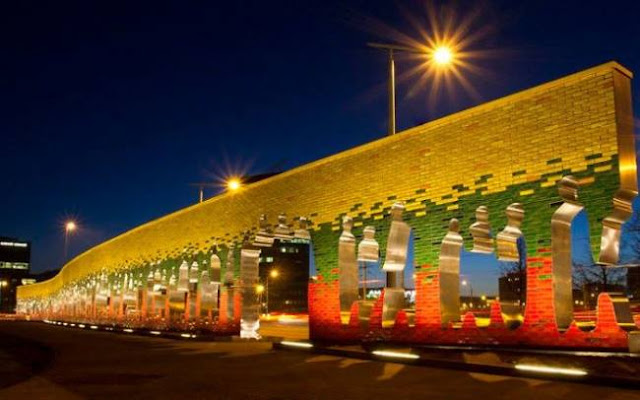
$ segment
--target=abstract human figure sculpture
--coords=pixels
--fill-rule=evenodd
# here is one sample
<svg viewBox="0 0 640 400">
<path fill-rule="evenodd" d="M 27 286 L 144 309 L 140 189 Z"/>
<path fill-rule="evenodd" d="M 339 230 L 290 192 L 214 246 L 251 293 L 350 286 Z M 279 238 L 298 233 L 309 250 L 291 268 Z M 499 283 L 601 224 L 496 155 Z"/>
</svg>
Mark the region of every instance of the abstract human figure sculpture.
<svg viewBox="0 0 640 400">
<path fill-rule="evenodd" d="M 402 215 L 406 206 L 401 202 L 395 202 L 391 209 L 391 224 L 387 244 L 385 261 L 383 266 L 383 270 L 389 272 L 393 272 L 393 274 L 387 274 L 387 287 L 394 288 L 402 288 L 404 283 L 403 280 L 403 272 L 406 266 L 410 241 L 411 229 L 409 225 L 402 220 Z"/>
<path fill-rule="evenodd" d="M 218 285 L 211 282 L 209 271 L 205 270 L 201 274 L 200 281 L 197 288 L 199 293 L 200 303 L 200 316 L 203 317 L 209 316 L 217 307 L 218 291 Z"/>
<path fill-rule="evenodd" d="M 358 268 L 356 258 L 355 236 L 351 232 L 353 225 L 353 219 L 345 215 L 342 219 L 342 232 L 339 239 L 338 258 L 339 279 L 340 307 L 341 312 L 349 312 L 353 303 L 358 300 Z"/>
<path fill-rule="evenodd" d="M 405 307 L 404 288 L 404 272 L 407 262 L 411 236 L 411 227 L 401 219 L 405 208 L 403 202 L 395 202 L 391 209 L 391 219 L 390 230 L 387 243 L 386 254 L 383 270 L 387 272 L 387 279 L 383 302 L 383 323 L 391 323 L 395 322 L 395 318 L 398 311 Z"/>
<path fill-rule="evenodd" d="M 230 243 L 227 253 L 227 259 L 225 276 L 224 283 L 223 283 L 226 288 L 227 296 L 227 310 L 226 308 L 227 317 L 232 321 L 234 317 L 234 281 L 235 259 L 235 243 Z"/>
<path fill-rule="evenodd" d="M 189 307 L 189 318 L 193 319 L 197 317 L 198 303 L 198 298 L 199 272 L 199 265 L 197 261 L 193 261 L 189 270 L 189 285 L 188 289 Z"/>
<path fill-rule="evenodd" d="M 253 244 L 256 246 L 262 246 L 269 247 L 273 245 L 274 241 L 274 236 L 269 227 L 266 214 L 261 214 L 259 221 L 259 229 L 256 234 L 255 239 Z"/>
<path fill-rule="evenodd" d="M 367 268 L 370 266 L 377 266 L 379 259 L 379 245 L 375 238 L 375 227 L 371 226 L 366 226 L 363 231 L 363 238 L 358 247 L 358 263 L 362 266 L 363 272 L 362 280 L 363 284 L 363 294 L 362 298 L 366 299 Z"/>
<path fill-rule="evenodd" d="M 147 318 L 152 315 L 153 306 L 154 286 L 154 279 L 153 268 L 149 268 L 149 273 L 146 280 L 146 287 L 143 295 L 145 296 L 145 301 L 143 309 L 143 318 Z"/>
<path fill-rule="evenodd" d="M 286 222 L 286 213 L 282 213 L 278 215 L 278 224 L 274 231 L 275 238 L 282 239 L 292 239 L 293 235 L 289 227 Z"/>
<path fill-rule="evenodd" d="M 358 262 L 379 262 L 379 245 L 375 238 L 375 227 L 371 226 L 366 226 L 363 231 L 363 237 L 362 241 L 358 244 Z"/>
<path fill-rule="evenodd" d="M 603 228 L 601 238 L 601 242 L 600 253 L 598 263 L 605 265 L 617 265 L 620 261 L 620 244 L 622 225 L 632 216 L 633 212 L 632 204 L 638 193 L 634 190 L 620 188 L 616 193 L 613 200 L 613 210 L 611 214 L 603 219 Z"/>
<path fill-rule="evenodd" d="M 494 251 L 493 242 L 489 220 L 489 213 L 486 206 L 479 206 L 476 210 L 476 221 L 471 225 L 469 229 L 473 238 L 473 247 L 472 252 L 481 253 L 491 253 Z"/>
<path fill-rule="evenodd" d="M 259 301 L 256 289 L 259 282 L 259 278 L 258 269 L 261 250 L 248 248 L 241 249 L 240 276 L 242 295 L 241 325 L 240 338 L 256 339 L 261 339 L 258 332 L 260 324 L 259 319 Z"/>
<path fill-rule="evenodd" d="M 154 273 L 154 293 L 152 307 L 156 315 L 153 315 L 160 317 L 165 311 L 165 307 L 166 299 L 168 291 L 167 283 L 167 279 L 166 275 L 161 274 L 160 270 L 156 269 Z"/>
<path fill-rule="evenodd" d="M 209 278 L 211 282 L 214 293 L 213 291 L 212 295 L 214 296 L 213 300 L 214 302 L 213 309 L 219 309 L 219 296 L 221 284 L 221 261 L 218 255 L 214 253 L 210 259 L 210 273 Z"/>
<path fill-rule="evenodd" d="M 134 290 L 134 280 L 132 274 L 125 274 L 124 277 L 122 307 L 123 305 L 123 312 L 125 315 L 135 313 L 137 310 L 137 294 Z"/>
<path fill-rule="evenodd" d="M 439 258 L 439 270 L 440 274 L 439 279 L 441 323 L 446 327 L 450 322 L 459 321 L 460 317 L 460 260 L 463 243 L 463 239 L 459 232 L 459 221 L 454 218 L 449 221 L 449 229 L 442 242 Z"/>
<path fill-rule="evenodd" d="M 188 292 L 189 284 L 189 265 L 187 261 L 183 261 L 180 266 L 178 271 L 178 275 L 177 290 L 184 292 Z"/>
<path fill-rule="evenodd" d="M 109 303 L 109 293 L 108 282 L 105 274 L 103 273 L 101 276 L 96 288 L 95 302 L 96 316 L 98 317 L 102 317 Z"/>
<path fill-rule="evenodd" d="M 199 265 L 197 261 L 193 261 L 189 270 L 189 283 L 190 289 L 195 286 L 193 285 L 198 283 L 199 279 Z"/>
<path fill-rule="evenodd" d="M 563 201 L 562 205 L 554 212 L 551 222 L 551 236 L 553 259 L 553 267 L 552 271 L 553 281 L 554 308 L 557 326 L 561 329 L 567 329 L 573 320 L 572 268 L 573 262 L 571 229 L 573 220 L 584 208 L 578 201 L 578 192 L 579 182 L 572 176 L 565 176 L 558 183 L 558 192 Z"/>
<path fill-rule="evenodd" d="M 502 261 L 520 262 L 524 254 L 521 254 L 521 247 L 519 242 L 524 239 L 520 227 L 524 218 L 524 209 L 520 203 L 512 203 L 506 208 L 507 221 L 507 225 L 497 236 L 497 241 L 498 259 Z"/>
<path fill-rule="evenodd" d="M 297 238 L 301 239 L 310 240 L 311 238 L 308 228 L 308 221 L 306 217 L 300 217 L 299 220 L 299 227 L 294 232 L 294 237 Z"/>
<path fill-rule="evenodd" d="M 210 262 L 211 275 L 210 276 L 211 281 L 214 282 L 220 283 L 221 281 L 221 261 L 219 257 L 216 253 L 215 253 L 211 255 Z"/>
</svg>

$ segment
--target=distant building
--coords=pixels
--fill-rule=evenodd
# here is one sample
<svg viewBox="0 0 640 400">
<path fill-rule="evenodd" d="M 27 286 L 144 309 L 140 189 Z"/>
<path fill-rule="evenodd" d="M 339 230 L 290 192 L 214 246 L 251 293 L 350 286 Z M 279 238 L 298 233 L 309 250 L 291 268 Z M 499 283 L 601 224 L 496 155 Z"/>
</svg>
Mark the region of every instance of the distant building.
<svg viewBox="0 0 640 400">
<path fill-rule="evenodd" d="M 640 302 L 640 267 L 632 267 L 627 269 L 627 287 L 628 293 L 630 300 L 636 303 Z"/>
<path fill-rule="evenodd" d="M 15 312 L 16 300 L 16 290 L 17 286 L 28 283 L 30 278 L 30 269 L 31 247 L 30 242 L 8 237 L 0 237 L 0 313 L 11 313 Z"/>
<path fill-rule="evenodd" d="M 267 291 L 268 293 L 268 309 L 270 313 L 275 312 L 300 313 L 307 312 L 308 307 L 307 298 L 309 275 L 309 247 L 308 243 L 282 242 L 277 240 L 272 247 L 262 248 L 259 267 L 259 275 L 261 283 L 266 287 L 262 297 L 263 311 L 267 310 Z"/>
<path fill-rule="evenodd" d="M 574 304 L 577 306 L 584 306 L 585 309 L 591 310 L 596 309 L 598 296 L 599 294 L 604 292 L 611 293 L 625 293 L 626 289 L 625 285 L 617 284 L 607 284 L 606 286 L 600 282 L 590 282 L 582 285 L 581 289 L 575 290 L 575 288 L 573 293 L 574 297 Z"/>
<path fill-rule="evenodd" d="M 512 303 L 519 306 L 523 305 L 526 300 L 526 273 L 518 271 L 512 271 L 514 272 L 509 272 L 499 278 L 499 297 L 501 302 L 506 303 Z"/>
</svg>

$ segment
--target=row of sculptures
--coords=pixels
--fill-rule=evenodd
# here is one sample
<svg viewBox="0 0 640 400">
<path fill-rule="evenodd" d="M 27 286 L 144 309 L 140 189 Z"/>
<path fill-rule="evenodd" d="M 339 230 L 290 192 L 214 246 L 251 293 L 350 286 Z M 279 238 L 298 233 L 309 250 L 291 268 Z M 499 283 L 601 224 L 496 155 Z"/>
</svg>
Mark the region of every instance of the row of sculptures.
<svg viewBox="0 0 640 400">
<path fill-rule="evenodd" d="M 554 213 L 551 221 L 553 300 L 557 327 L 563 329 L 569 327 L 573 319 L 572 270 L 574 259 L 572 244 L 572 223 L 584 208 L 578 201 L 579 182 L 573 176 L 565 176 L 558 183 L 558 192 L 563 202 Z M 412 237 L 411 228 L 402 218 L 404 203 L 398 202 L 391 207 L 391 221 L 385 257 L 382 270 L 386 272 L 386 281 L 383 303 L 383 321 L 393 322 L 398 311 L 405 307 L 404 286 L 404 272 L 407 267 Z M 344 215 L 342 222 L 342 231 L 339 241 L 339 288 L 341 313 L 348 313 L 359 295 L 359 263 L 379 262 L 379 246 L 374 237 L 376 228 L 369 226 L 364 228 L 362 241 L 358 244 L 356 253 L 356 239 L 352 232 L 353 218 Z M 448 231 L 442 241 L 439 257 L 439 294 L 442 324 L 460 320 L 460 266 L 463 243 L 458 219 L 450 219 Z M 632 202 L 636 192 L 621 190 L 615 196 L 613 213 L 604 220 L 599 265 L 615 266 L 618 262 L 622 224 L 632 215 Z M 507 224 L 496 236 L 497 259 L 506 262 L 526 262 L 526 244 L 521 228 L 525 213 L 521 203 L 513 203 L 506 208 Z M 489 254 L 494 253 L 494 245 L 487 207 L 481 206 L 476 209 L 474 223 L 468 228 L 474 240 L 471 252 Z"/>
<path fill-rule="evenodd" d="M 265 215 L 261 216 L 257 233 L 244 232 L 240 255 L 239 279 L 234 276 L 234 245 L 228 247 L 225 276 L 221 276 L 221 261 L 217 254 L 212 254 L 208 266 L 184 260 L 177 270 L 169 274 L 152 265 L 146 279 L 132 271 L 118 272 L 114 278 L 102 273 L 63 288 L 56 296 L 44 299 L 21 301 L 21 312 L 48 314 L 76 318 L 88 318 L 104 322 L 134 319 L 143 325 L 151 321 L 163 321 L 169 328 L 173 323 L 216 324 L 218 316 L 224 315 L 231 320 L 240 315 L 241 337 L 259 338 L 259 301 L 255 289 L 259 282 L 259 265 L 261 248 L 273 246 L 276 239 L 282 241 L 297 239 L 311 243 L 307 218 L 300 218 L 297 230 L 287 224 L 285 214 L 281 214 L 275 227 L 271 230 Z M 558 328 L 567 328 L 573 320 L 571 269 L 573 264 L 571 229 L 573 220 L 584 208 L 578 201 L 578 181 L 569 175 L 559 180 L 558 189 L 562 203 L 552 216 L 551 229 L 555 318 Z M 404 204 L 399 201 L 391 206 L 389 234 L 382 269 L 386 274 L 383 314 L 383 321 L 394 321 L 398 311 L 405 307 L 404 272 L 408 267 L 410 248 L 413 244 L 411 227 L 403 220 Z M 338 248 L 340 310 L 347 313 L 359 298 L 359 263 L 379 263 L 380 253 L 373 226 L 364 227 L 362 240 L 356 245 L 352 218 L 344 215 Z M 525 241 L 520 228 L 524 218 L 524 209 L 520 203 L 513 203 L 506 208 L 507 224 L 496 236 L 494 245 L 487 206 L 478 207 L 475 214 L 476 220 L 469 228 L 473 241 L 472 252 L 490 254 L 495 252 L 499 261 L 520 262 L 526 258 Z M 460 264 L 463 241 L 458 220 L 452 219 L 442 242 L 439 257 L 439 297 L 442 323 L 460 321 Z M 623 195 L 615 195 L 613 216 L 605 218 L 599 263 L 607 265 L 618 264 L 621 227 L 631 214 L 632 193 Z M 221 291 L 226 293 L 226 309 L 221 312 Z M 241 295 L 241 310 L 236 310 L 236 294 Z"/>
<path fill-rule="evenodd" d="M 258 268 L 262 248 L 272 246 L 276 239 L 282 241 L 298 240 L 310 241 L 307 218 L 300 218 L 297 229 L 290 229 L 284 213 L 278 216 L 278 223 L 272 230 L 265 215 L 261 216 L 259 230 L 253 237 L 249 231 L 243 233 L 243 240 L 239 253 L 232 242 L 226 250 L 225 272 L 222 276 L 222 262 L 217 250 L 206 260 L 183 260 L 177 269 L 161 267 L 160 262 L 151 264 L 146 275 L 141 271 L 130 270 L 110 274 L 102 272 L 62 288 L 56 295 L 45 298 L 20 301 L 19 312 L 47 317 L 108 324 L 113 323 L 160 328 L 173 328 L 177 329 L 207 327 L 214 329 L 222 323 L 219 316 L 225 316 L 226 323 L 233 325 L 241 314 L 241 336 L 257 339 L 259 326 L 259 304 L 256 289 L 259 282 Z M 234 274 L 236 253 L 240 256 L 239 278 Z M 239 310 L 236 302 L 237 294 L 241 294 L 242 301 Z M 221 301 L 223 290 L 227 301 Z"/>
</svg>

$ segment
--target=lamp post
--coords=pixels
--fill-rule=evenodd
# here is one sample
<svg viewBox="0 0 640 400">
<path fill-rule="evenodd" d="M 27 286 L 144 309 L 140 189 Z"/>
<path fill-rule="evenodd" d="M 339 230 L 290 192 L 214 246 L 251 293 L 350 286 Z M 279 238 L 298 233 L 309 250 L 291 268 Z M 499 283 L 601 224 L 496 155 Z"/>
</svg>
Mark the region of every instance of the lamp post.
<svg viewBox="0 0 640 400">
<path fill-rule="evenodd" d="M 453 62 L 454 55 L 451 49 L 445 45 L 438 46 L 431 50 L 425 51 L 415 48 L 394 44 L 368 43 L 368 47 L 384 50 L 388 52 L 388 135 L 394 135 L 396 132 L 396 113 L 395 90 L 395 65 L 394 52 L 402 52 L 427 55 L 439 66 L 446 66 Z"/>
<path fill-rule="evenodd" d="M 77 227 L 74 221 L 68 221 L 65 225 L 64 249 L 64 258 L 63 262 L 66 262 L 68 257 L 68 253 L 69 237 L 70 233 L 71 233 L 77 229 Z"/>
<path fill-rule="evenodd" d="M 279 271 L 276 269 L 272 269 L 269 273 L 266 278 L 266 314 L 269 315 L 269 295 L 270 291 L 269 290 L 269 278 L 277 278 L 279 275 Z"/>
<path fill-rule="evenodd" d="M 466 280 L 464 280 L 461 282 L 463 286 L 469 286 L 470 292 L 470 309 L 473 305 L 473 291 L 472 284 Z"/>
<path fill-rule="evenodd" d="M 3 299 L 3 295 L 2 292 L 4 291 L 1 289 L 7 286 L 8 286 L 8 282 L 4 280 L 2 281 L 0 281 L 0 313 L 3 311 L 2 306 Z"/>
</svg>

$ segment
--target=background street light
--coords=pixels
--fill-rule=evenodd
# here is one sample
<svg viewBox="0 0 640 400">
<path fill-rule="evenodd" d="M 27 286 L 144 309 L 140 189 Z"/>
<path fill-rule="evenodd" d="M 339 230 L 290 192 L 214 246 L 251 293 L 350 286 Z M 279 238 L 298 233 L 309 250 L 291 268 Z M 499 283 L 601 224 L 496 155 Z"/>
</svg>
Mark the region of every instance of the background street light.
<svg viewBox="0 0 640 400">
<path fill-rule="evenodd" d="M 68 258 L 68 253 L 69 237 L 70 233 L 74 232 L 77 228 L 77 226 L 74 221 L 68 221 L 65 225 L 64 249 L 64 258 L 63 262 L 67 263 L 66 262 Z"/>
<path fill-rule="evenodd" d="M 439 65 L 446 65 L 450 64 L 453 58 L 453 55 L 451 49 L 445 46 L 439 46 L 433 53 L 433 58 L 435 62 Z"/>
<path fill-rule="evenodd" d="M 436 46 L 435 48 L 427 50 L 393 44 L 367 43 L 369 47 L 386 50 L 388 53 L 388 64 L 389 68 L 388 73 L 388 135 L 394 135 L 396 132 L 396 115 L 395 92 L 395 65 L 394 52 L 403 52 L 426 55 L 436 64 L 441 67 L 445 67 L 451 64 L 454 60 L 454 53 L 450 47 L 442 45 Z"/>
<path fill-rule="evenodd" d="M 3 297 L 2 290 L 3 292 L 2 288 L 8 286 L 8 281 L 0 281 L 0 314 L 2 311 L 2 303 Z"/>
<path fill-rule="evenodd" d="M 466 280 L 464 280 L 460 283 L 464 286 L 469 286 L 470 292 L 470 309 L 473 305 L 473 291 L 472 284 Z"/>
<path fill-rule="evenodd" d="M 236 191 L 241 188 L 242 183 L 240 179 L 236 178 L 230 178 L 227 182 L 227 187 L 229 191 Z"/>
<path fill-rule="evenodd" d="M 276 269 L 271 269 L 266 279 L 266 314 L 269 315 L 269 278 L 276 279 L 279 275 L 279 271 Z"/>
</svg>

